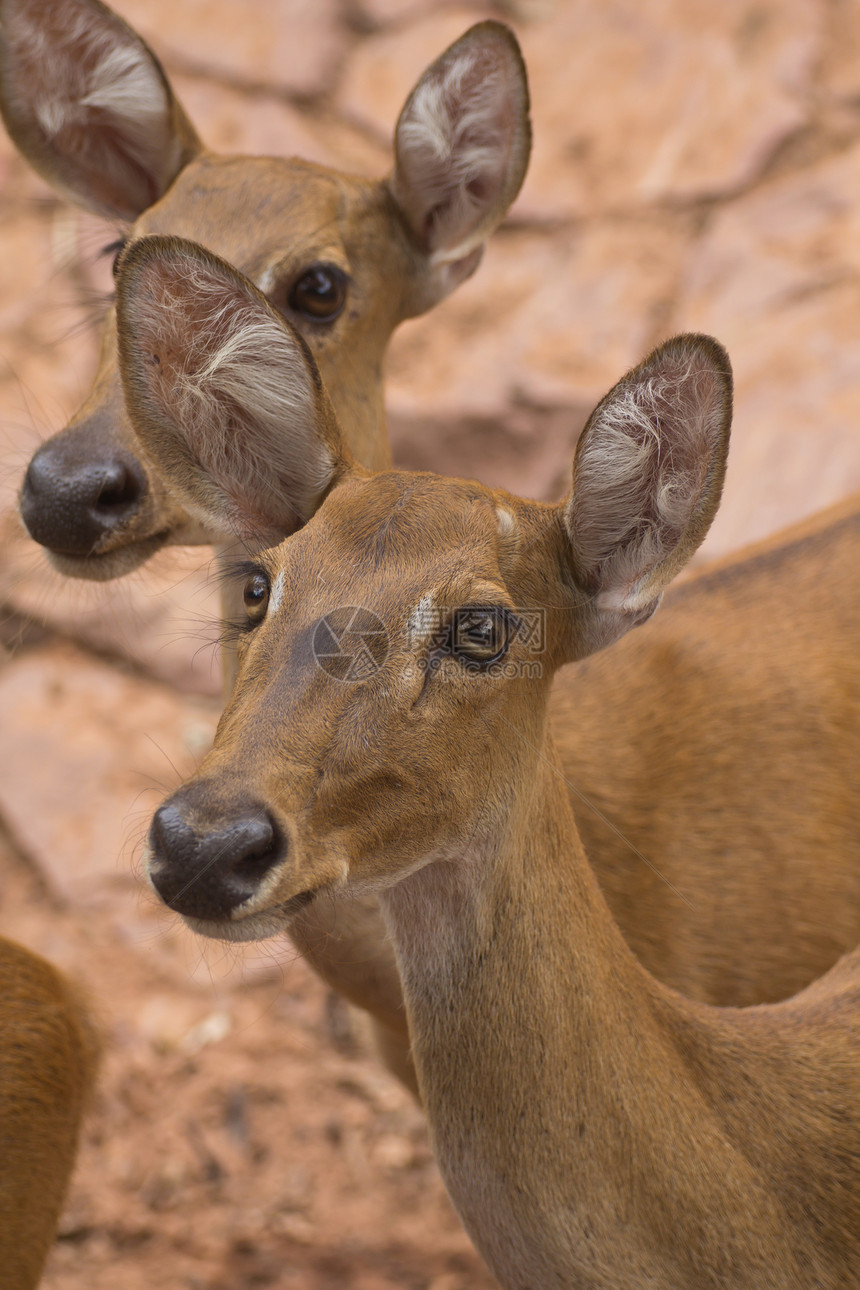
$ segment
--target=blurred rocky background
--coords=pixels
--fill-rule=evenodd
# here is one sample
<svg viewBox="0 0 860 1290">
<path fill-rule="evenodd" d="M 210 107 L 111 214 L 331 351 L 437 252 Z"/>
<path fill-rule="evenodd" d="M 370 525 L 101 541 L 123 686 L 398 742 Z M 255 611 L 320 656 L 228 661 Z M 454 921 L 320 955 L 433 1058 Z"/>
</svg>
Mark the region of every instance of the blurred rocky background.
<svg viewBox="0 0 860 1290">
<path fill-rule="evenodd" d="M 386 370 L 390 427 L 398 464 L 472 476 L 541 498 L 564 494 L 574 441 L 594 401 L 657 341 L 680 329 L 711 331 L 729 348 L 736 374 L 736 409 L 726 498 L 701 558 L 716 558 L 860 487 L 860 7 L 855 0 L 519 0 L 491 5 L 401 0 L 116 0 L 115 6 L 154 46 L 206 144 L 221 151 L 298 155 L 364 174 L 388 171 L 392 129 L 404 98 L 425 66 L 470 24 L 489 15 L 512 22 L 523 46 L 533 95 L 534 156 L 524 190 L 474 278 L 437 310 L 401 328 Z M 138 877 L 139 844 L 152 809 L 208 746 L 217 716 L 216 607 L 206 550 L 169 551 L 123 583 L 63 583 L 19 526 L 14 498 L 31 451 L 74 412 L 92 377 L 109 262 L 98 253 L 117 233 L 61 203 L 29 170 L 2 135 L 0 155 L 0 929 L 46 954 L 85 982 L 109 1036 L 109 1050 L 70 1202 L 44 1284 L 51 1290 L 233 1290 L 253 1286 L 330 1290 L 488 1290 L 492 1285 L 444 1199 L 418 1111 L 366 1053 L 358 1024 L 283 945 L 234 950 L 200 944 L 157 908 Z"/>
</svg>

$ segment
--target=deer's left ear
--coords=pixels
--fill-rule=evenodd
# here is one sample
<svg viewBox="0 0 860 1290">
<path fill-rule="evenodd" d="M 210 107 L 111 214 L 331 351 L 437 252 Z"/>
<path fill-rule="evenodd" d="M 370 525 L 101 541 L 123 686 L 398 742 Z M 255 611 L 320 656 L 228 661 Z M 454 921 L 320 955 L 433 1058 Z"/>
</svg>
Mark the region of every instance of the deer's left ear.
<svg viewBox="0 0 860 1290">
<path fill-rule="evenodd" d="M 88 209 L 110 219 L 132 221 L 165 193 L 180 171 L 203 147 L 174 95 L 159 61 L 141 38 L 122 19 L 97 0 L 0 0 L 0 110 L 11 137 L 32 166 L 56 189 Z"/>
<path fill-rule="evenodd" d="M 313 357 L 301 336 L 282 319 L 247 278 L 203 248 L 177 238 L 149 237 L 132 243 L 121 261 L 117 281 L 117 320 L 120 367 L 129 418 L 145 453 L 191 511 L 214 531 L 265 546 L 288 536 L 310 518 L 336 480 L 349 469 L 351 460 Z"/>
<path fill-rule="evenodd" d="M 708 335 L 680 335 L 659 347 L 611 389 L 592 414 L 579 441 L 574 458 L 572 494 L 563 508 L 564 525 L 569 539 L 569 560 L 580 608 L 573 657 L 581 657 L 610 643 L 653 613 L 667 584 L 683 567 L 704 539 L 718 506 L 724 479 L 732 409 L 732 374 L 727 352 Z"/>
<path fill-rule="evenodd" d="M 487 238 L 502 220 L 523 182 L 530 154 L 529 95 L 525 67 L 516 37 L 508 27 L 493 20 L 475 24 L 425 71 L 404 105 L 395 131 L 395 168 L 390 180 L 392 195 L 419 253 L 421 268 L 408 296 L 407 317 L 425 311 L 465 280 L 477 267 Z"/>
</svg>

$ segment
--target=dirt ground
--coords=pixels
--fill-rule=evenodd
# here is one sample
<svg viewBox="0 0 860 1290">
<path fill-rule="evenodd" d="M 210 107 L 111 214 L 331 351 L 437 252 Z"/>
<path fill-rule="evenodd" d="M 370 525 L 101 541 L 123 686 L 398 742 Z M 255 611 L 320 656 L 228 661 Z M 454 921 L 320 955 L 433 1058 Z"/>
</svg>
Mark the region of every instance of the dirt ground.
<svg viewBox="0 0 860 1290">
<path fill-rule="evenodd" d="M 656 341 L 677 330 L 709 330 L 728 346 L 736 369 L 736 411 L 726 500 L 701 558 L 729 551 L 860 488 L 860 25 L 854 0 L 510 0 L 490 6 L 427 0 L 118 0 L 116 7 L 153 44 L 204 140 L 221 151 L 297 154 L 351 171 L 382 175 L 389 167 L 392 125 L 417 76 L 464 28 L 488 14 L 512 22 L 523 45 L 533 92 L 534 156 L 524 191 L 474 277 L 436 311 L 403 327 L 389 353 L 386 402 L 399 463 L 476 477 L 538 497 L 563 495 L 575 438 L 595 400 Z M 138 876 L 140 845 L 154 805 L 191 769 L 211 738 L 218 712 L 215 607 L 206 549 L 171 550 L 121 584 L 68 584 L 54 574 L 16 520 L 15 493 L 35 444 L 64 425 L 86 394 L 97 356 L 97 320 L 111 276 L 100 250 L 117 232 L 71 210 L 33 175 L 0 137 L 0 642 L 0 930 L 47 955 L 85 985 L 106 1036 L 106 1056 L 62 1227 L 45 1275 L 46 1290 L 235 1290 L 256 1285 L 307 1290 L 482 1290 L 493 1286 L 445 1198 L 418 1109 L 369 1052 L 360 1023 L 282 943 L 235 950 L 199 942 L 158 906 Z"/>
</svg>

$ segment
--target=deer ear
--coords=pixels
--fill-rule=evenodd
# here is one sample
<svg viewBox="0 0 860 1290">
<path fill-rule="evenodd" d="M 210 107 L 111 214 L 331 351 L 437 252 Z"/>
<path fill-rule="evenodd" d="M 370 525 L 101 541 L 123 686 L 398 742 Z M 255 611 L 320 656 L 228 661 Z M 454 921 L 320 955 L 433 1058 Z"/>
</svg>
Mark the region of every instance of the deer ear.
<svg viewBox="0 0 860 1290">
<path fill-rule="evenodd" d="M 200 148 L 199 140 L 172 93 L 161 66 L 146 44 L 121 19 L 96 0 L 0 0 L 0 109 L 12 140 L 34 168 L 54 187 L 97 214 L 130 222 L 164 193 L 184 165 Z"/>
<path fill-rule="evenodd" d="M 473 26 L 427 69 L 406 101 L 395 131 L 395 168 L 390 182 L 394 197 L 416 245 L 425 258 L 426 279 L 418 285 L 410 310 L 416 314 L 436 303 L 473 272 L 481 258 L 484 242 L 502 219 L 522 186 L 530 154 L 529 96 L 525 68 L 516 38 L 505 25 L 489 20 Z"/>
<path fill-rule="evenodd" d="M 592 414 L 579 441 L 574 458 L 572 495 L 563 508 L 573 578 L 584 605 L 578 615 L 585 638 L 576 644 L 577 657 L 602 647 L 652 615 L 667 584 L 690 558 L 704 538 L 717 509 L 724 479 L 732 409 L 732 375 L 727 353 L 714 339 L 701 335 L 681 335 L 660 346 L 611 389 Z"/>
<path fill-rule="evenodd" d="M 148 237 L 131 244 L 121 262 L 117 280 L 117 318 L 120 367 L 129 418 L 145 453 L 190 509 L 215 533 L 236 535 L 254 543 L 279 541 L 309 519 L 335 480 L 347 469 L 348 455 L 313 357 L 303 339 L 271 307 L 250 281 L 224 262 L 195 244 L 174 238 Z"/>
</svg>

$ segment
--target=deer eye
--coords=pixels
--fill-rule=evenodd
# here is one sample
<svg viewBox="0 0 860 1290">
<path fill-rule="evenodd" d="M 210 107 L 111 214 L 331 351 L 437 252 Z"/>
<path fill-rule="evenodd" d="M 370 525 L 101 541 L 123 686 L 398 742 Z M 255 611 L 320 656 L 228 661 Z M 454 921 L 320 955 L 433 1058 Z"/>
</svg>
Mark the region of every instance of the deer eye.
<svg viewBox="0 0 860 1290">
<path fill-rule="evenodd" d="M 287 302 L 290 309 L 313 321 L 322 322 L 331 322 L 340 314 L 346 300 L 348 279 L 343 271 L 332 265 L 322 263 L 313 265 L 302 273 L 290 290 Z"/>
<path fill-rule="evenodd" d="M 490 663 L 500 658 L 507 649 L 509 641 L 509 621 L 507 611 L 499 606 L 483 608 L 464 608 L 456 611 L 453 623 L 453 651 L 466 660 L 481 663 Z"/>
<path fill-rule="evenodd" d="M 262 621 L 268 608 L 270 589 L 269 581 L 263 573 L 257 572 L 250 576 L 244 585 L 243 596 L 244 605 L 249 621 L 256 624 Z"/>
</svg>

